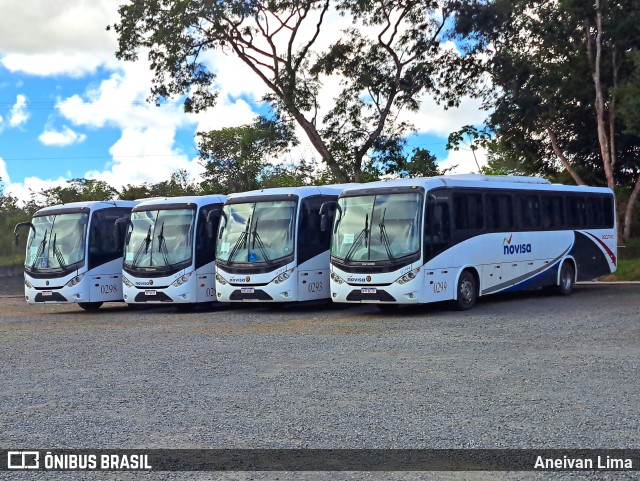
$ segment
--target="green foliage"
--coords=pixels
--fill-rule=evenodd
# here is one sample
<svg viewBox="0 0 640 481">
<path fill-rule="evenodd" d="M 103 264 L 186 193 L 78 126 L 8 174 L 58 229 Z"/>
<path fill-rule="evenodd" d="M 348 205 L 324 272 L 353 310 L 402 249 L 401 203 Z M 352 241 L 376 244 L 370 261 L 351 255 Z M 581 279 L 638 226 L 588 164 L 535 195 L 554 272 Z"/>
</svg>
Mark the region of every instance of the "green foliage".
<svg viewBox="0 0 640 481">
<path fill-rule="evenodd" d="M 631 235 L 634 204 L 640 193 L 640 164 L 637 159 L 640 148 L 640 77 L 638 73 L 640 1 L 616 0 L 534 2 L 530 0 L 464 0 L 458 14 L 456 26 L 459 37 L 471 52 L 487 58 L 486 69 L 493 83 L 483 93 L 486 106 L 493 109 L 486 123 L 495 138 L 490 147 L 491 170 L 541 175 L 552 180 L 610 187 L 629 201 L 622 209 L 624 220 L 619 223 L 622 237 L 628 239 Z"/>
<path fill-rule="evenodd" d="M 625 127 L 625 133 L 640 137 L 640 51 L 629 52 L 628 57 L 633 63 L 630 75 L 619 85 L 615 88 L 615 95 L 619 104 L 619 112 Z"/>
<path fill-rule="evenodd" d="M 461 97 L 475 88 L 475 62 L 469 57 L 462 57 L 449 48 L 444 48 L 452 14 L 459 4 L 458 0 L 391 2 L 384 0 L 301 0 L 214 1 L 135 0 L 119 7 L 120 21 L 113 26 L 118 36 L 119 47 L 115 55 L 122 60 L 136 61 L 140 51 L 146 51 L 154 74 L 151 100 L 159 103 L 170 97 L 185 95 L 185 111 L 200 111 L 215 103 L 214 75 L 201 60 L 202 54 L 211 49 L 220 49 L 239 58 L 269 90 L 265 99 L 270 103 L 279 122 L 296 122 L 306 134 L 333 178 L 340 182 L 364 180 L 365 172 L 376 171 L 366 160 L 372 157 L 383 158 L 376 149 L 382 145 L 378 139 L 402 137 L 412 129 L 411 125 L 396 121 L 401 110 L 417 110 L 422 96 L 430 95 L 449 106 L 456 105 Z M 326 27 L 327 14 L 334 11 L 353 19 L 353 24 L 325 51 L 318 51 L 317 40 Z M 338 75 L 341 79 L 341 91 L 329 105 L 328 112 L 319 123 L 319 93 L 325 78 Z M 249 177 L 234 180 L 248 187 L 258 168 L 246 160 Z M 209 190 L 230 184 L 210 178 Z M 243 156 L 235 155 L 218 156 L 226 160 Z M 213 143 L 221 144 L 219 132 Z M 237 132 L 228 131 L 227 136 L 236 137 Z M 204 150 L 208 140 L 203 136 Z"/>
<path fill-rule="evenodd" d="M 264 187 L 263 178 L 267 177 L 277 184 L 279 175 L 296 177 L 296 172 L 283 166 L 273 167 L 267 158 L 288 152 L 290 146 L 297 143 L 291 123 L 285 123 L 259 116 L 253 124 L 236 127 L 230 127 L 208 132 L 200 132 L 196 134 L 200 157 L 205 160 L 204 166 L 206 170 L 203 176 L 204 180 L 201 185 L 204 191 L 210 193 L 229 193 L 246 191 Z"/>
<path fill-rule="evenodd" d="M 68 186 L 60 187 L 55 187 L 41 190 L 39 193 L 31 195 L 35 198 L 37 195 L 42 199 L 41 203 L 45 205 L 52 205 L 76 202 L 99 200 L 111 200 L 117 198 L 118 194 L 117 190 L 106 183 L 106 182 L 93 179 L 76 178 L 66 182 Z"/>
</svg>

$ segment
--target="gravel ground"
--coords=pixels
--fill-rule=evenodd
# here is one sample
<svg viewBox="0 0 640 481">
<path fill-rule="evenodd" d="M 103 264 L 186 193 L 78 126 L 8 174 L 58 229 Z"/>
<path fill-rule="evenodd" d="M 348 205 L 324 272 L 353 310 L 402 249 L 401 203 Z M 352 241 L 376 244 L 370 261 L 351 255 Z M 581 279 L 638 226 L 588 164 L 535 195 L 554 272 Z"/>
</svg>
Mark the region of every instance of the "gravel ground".
<svg viewBox="0 0 640 481">
<path fill-rule="evenodd" d="M 0 446 L 32 448 L 636 448 L 640 448 L 640 380 L 640 285 L 579 285 L 571 297 L 549 297 L 538 292 L 488 297 L 472 310 L 460 314 L 445 303 L 402 310 L 392 315 L 379 313 L 375 307 L 305 306 L 274 312 L 262 307 L 226 307 L 184 314 L 171 309 L 131 310 L 117 304 L 105 306 L 98 313 L 87 313 L 72 305 L 27 306 L 19 295 L 20 286 L 0 283 Z M 35 473 L 39 479 L 456 479 L 637 479 L 637 473 L 627 473 L 151 473 Z"/>
</svg>

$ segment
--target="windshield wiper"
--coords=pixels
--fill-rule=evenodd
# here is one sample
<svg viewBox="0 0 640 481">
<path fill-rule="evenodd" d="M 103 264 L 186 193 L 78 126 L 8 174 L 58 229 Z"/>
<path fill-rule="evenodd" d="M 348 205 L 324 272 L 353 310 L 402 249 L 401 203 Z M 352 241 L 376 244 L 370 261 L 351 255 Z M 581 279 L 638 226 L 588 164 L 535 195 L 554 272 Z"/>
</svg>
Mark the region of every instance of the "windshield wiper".
<svg viewBox="0 0 640 481">
<path fill-rule="evenodd" d="M 242 244 L 242 248 L 246 248 L 246 242 L 248 237 L 249 229 L 251 221 L 251 217 L 249 217 L 246 222 L 244 230 L 238 238 L 231 251 L 227 261 L 228 263 L 232 262 L 235 256 L 239 250 Z"/>
<path fill-rule="evenodd" d="M 163 221 L 161 228 L 161 230 L 158 236 L 157 235 L 158 241 L 158 250 L 162 255 L 166 266 L 169 266 L 170 264 L 168 256 L 168 251 L 165 238 L 163 234 L 164 228 L 164 223 Z"/>
<path fill-rule="evenodd" d="M 67 267 L 66 263 L 65 263 L 63 254 L 62 253 L 56 243 L 57 236 L 57 232 L 54 236 L 52 243 L 52 247 L 54 255 L 58 262 L 60 267 L 64 269 Z"/>
<path fill-rule="evenodd" d="M 134 257 L 131 267 L 137 267 L 139 261 L 143 254 L 147 254 L 149 247 L 151 243 L 151 226 L 149 226 L 148 232 L 146 237 L 143 242 L 138 249 Z M 144 248 L 144 253 L 143 251 Z"/>
<path fill-rule="evenodd" d="M 48 230 L 45 230 L 45 232 L 42 240 L 38 248 L 38 250 L 34 258 L 34 260 L 31 266 L 31 269 L 35 269 L 37 263 L 39 258 L 42 256 L 45 250 L 47 242 L 47 238 Z"/>
<path fill-rule="evenodd" d="M 395 260 L 395 256 L 392 253 L 389 240 L 384 222 L 385 217 L 386 213 L 386 209 L 385 207 L 380 223 L 378 224 L 380 231 L 380 241 L 384 246 L 388 256 L 390 260 Z"/>
<path fill-rule="evenodd" d="M 366 214 L 364 227 L 358 235 L 354 241 L 351 247 L 347 253 L 344 259 L 346 261 L 350 260 L 353 255 L 354 255 L 357 248 L 364 239 L 364 244 L 365 248 L 368 247 L 367 242 L 369 235 L 369 231 L 368 227 L 369 221 L 369 216 L 370 215 Z"/>
<path fill-rule="evenodd" d="M 253 238 L 253 243 L 252 248 L 255 249 L 256 240 L 258 242 L 258 246 L 262 255 L 264 260 L 269 263 L 273 263 L 266 252 L 266 249 L 264 244 L 261 239 L 257 231 L 257 229 L 259 218 L 255 222 L 254 228 L 252 232 Z"/>
</svg>

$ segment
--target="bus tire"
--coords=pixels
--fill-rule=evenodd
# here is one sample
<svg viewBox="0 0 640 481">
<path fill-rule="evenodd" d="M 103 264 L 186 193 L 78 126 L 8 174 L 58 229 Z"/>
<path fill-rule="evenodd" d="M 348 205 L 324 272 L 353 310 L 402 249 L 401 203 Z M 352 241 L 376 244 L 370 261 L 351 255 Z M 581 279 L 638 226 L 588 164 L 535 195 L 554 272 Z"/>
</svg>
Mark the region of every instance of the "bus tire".
<svg viewBox="0 0 640 481">
<path fill-rule="evenodd" d="M 457 294 L 455 302 L 456 306 L 459 310 L 467 310 L 471 308 L 475 305 L 477 299 L 478 289 L 476 278 L 470 270 L 464 270 L 460 276 L 457 285 Z"/>
<path fill-rule="evenodd" d="M 560 269 L 559 282 L 556 288 L 557 294 L 565 296 L 570 294 L 573 290 L 574 285 L 575 281 L 575 270 L 572 263 L 568 261 L 565 261 Z"/>
<path fill-rule="evenodd" d="M 96 311 L 102 306 L 103 302 L 82 302 L 78 303 L 78 306 L 84 310 L 89 311 Z"/>
</svg>

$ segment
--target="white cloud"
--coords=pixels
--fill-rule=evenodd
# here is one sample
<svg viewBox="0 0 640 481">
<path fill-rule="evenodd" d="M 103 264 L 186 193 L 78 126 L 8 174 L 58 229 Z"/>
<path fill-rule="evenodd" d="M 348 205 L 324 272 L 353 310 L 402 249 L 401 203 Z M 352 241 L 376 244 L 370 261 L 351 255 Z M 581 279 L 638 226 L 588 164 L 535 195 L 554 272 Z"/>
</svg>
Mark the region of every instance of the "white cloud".
<svg viewBox="0 0 640 481">
<path fill-rule="evenodd" d="M 111 147 L 110 152 L 114 160 L 105 171 L 96 171 L 87 172 L 86 177 L 104 181 L 118 189 L 127 184 L 138 184 L 144 182 L 153 183 L 168 180 L 171 174 L 180 169 L 184 169 L 193 176 L 199 176 L 202 171 L 196 160 L 189 159 L 187 155 L 173 148 L 174 142 L 175 130 L 169 127 L 165 128 L 153 127 L 154 128 L 138 129 L 129 128 L 124 130 L 120 139 Z"/>
<path fill-rule="evenodd" d="M 10 178 L 7 170 L 6 163 L 3 158 L 0 157 L 0 178 L 2 182 L 5 186 L 10 182 Z"/>
<path fill-rule="evenodd" d="M 27 100 L 25 96 L 21 94 L 16 95 L 16 102 L 12 107 L 10 111 L 9 124 L 12 127 L 19 127 L 26 123 L 29 117 L 29 113 L 28 113 L 26 108 L 27 106 L 26 102 Z"/>
<path fill-rule="evenodd" d="M 18 1 L 2 1 L 3 14 L 0 18 L 0 51 L 16 51 L 26 53 L 53 52 L 63 50 L 101 51 L 115 44 L 113 32 L 105 31 L 106 26 L 116 21 L 118 17 L 117 10 L 119 2 L 111 0 L 60 0 L 56 2 L 43 2 L 39 0 L 22 0 Z"/>
<path fill-rule="evenodd" d="M 43 145 L 52 146 L 66 146 L 83 142 L 86 138 L 86 134 L 79 134 L 65 125 L 61 131 L 57 131 L 46 127 L 45 130 L 38 138 Z"/>
<path fill-rule="evenodd" d="M 71 77 L 78 78 L 95 71 L 105 61 L 90 53 L 68 52 L 54 52 L 56 53 L 34 54 L 10 53 L 1 58 L 1 62 L 4 67 L 11 72 L 18 72 L 38 76 L 67 75 Z"/>
<path fill-rule="evenodd" d="M 56 179 L 43 179 L 36 177 L 26 177 L 23 182 L 15 183 L 11 183 L 6 186 L 6 192 L 24 202 L 29 201 L 32 197 L 32 193 L 36 194 L 43 190 L 55 187 L 67 185 L 67 181 L 63 177 L 59 177 Z M 41 201 L 44 199 L 36 199 Z"/>
<path fill-rule="evenodd" d="M 462 148 L 458 151 L 450 150 L 447 158 L 437 163 L 440 170 L 452 168 L 448 173 L 457 174 L 478 173 L 479 171 L 478 166 L 483 167 L 487 165 L 487 153 L 486 149 L 480 148 L 474 152 L 467 148 Z"/>
</svg>

